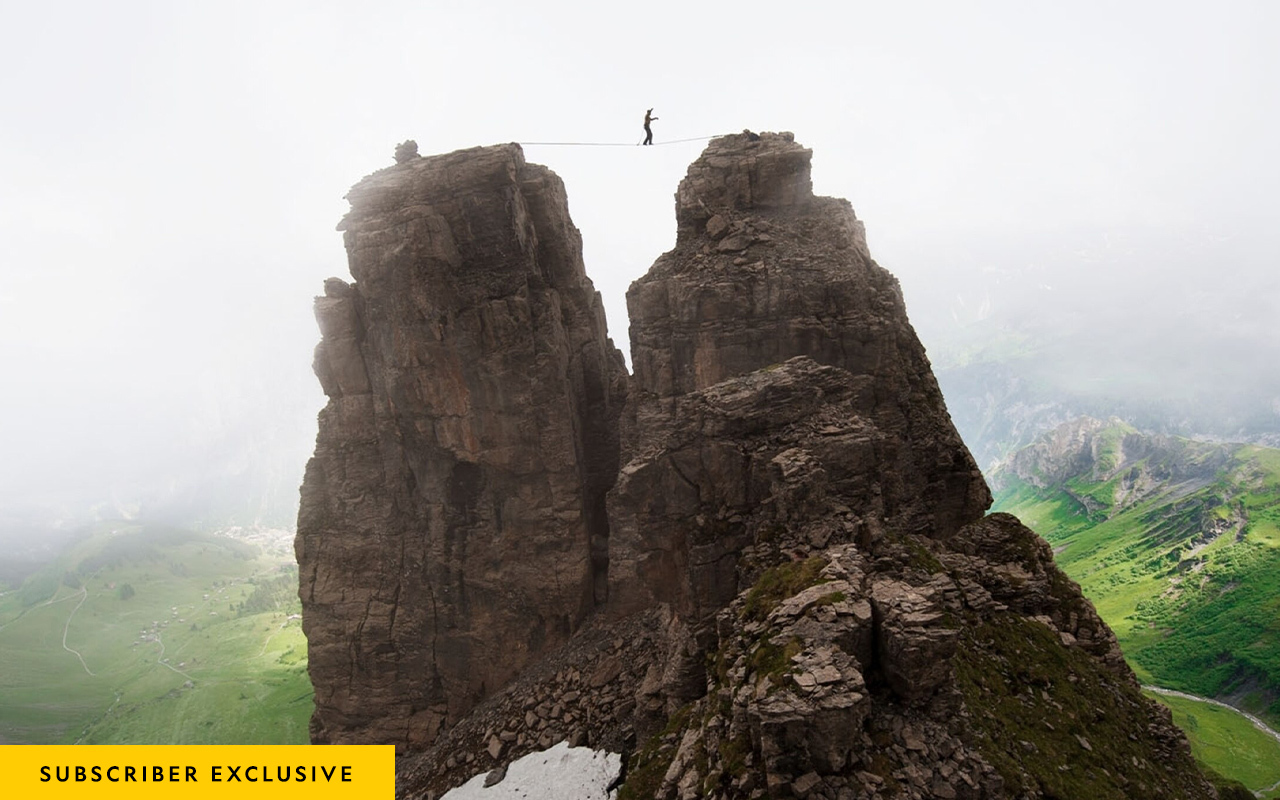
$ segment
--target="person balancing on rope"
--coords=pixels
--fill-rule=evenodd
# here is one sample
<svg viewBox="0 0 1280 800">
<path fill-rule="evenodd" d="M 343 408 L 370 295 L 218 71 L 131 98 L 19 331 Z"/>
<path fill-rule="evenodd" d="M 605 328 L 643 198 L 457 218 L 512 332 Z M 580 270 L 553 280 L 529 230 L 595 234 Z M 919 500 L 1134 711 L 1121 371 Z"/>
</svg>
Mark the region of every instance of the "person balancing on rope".
<svg viewBox="0 0 1280 800">
<path fill-rule="evenodd" d="M 646 135 L 646 136 L 643 142 L 644 145 L 653 145 L 653 134 L 650 125 L 651 121 L 655 121 L 659 118 L 652 116 L 652 107 L 646 111 L 643 125 Z"/>
</svg>

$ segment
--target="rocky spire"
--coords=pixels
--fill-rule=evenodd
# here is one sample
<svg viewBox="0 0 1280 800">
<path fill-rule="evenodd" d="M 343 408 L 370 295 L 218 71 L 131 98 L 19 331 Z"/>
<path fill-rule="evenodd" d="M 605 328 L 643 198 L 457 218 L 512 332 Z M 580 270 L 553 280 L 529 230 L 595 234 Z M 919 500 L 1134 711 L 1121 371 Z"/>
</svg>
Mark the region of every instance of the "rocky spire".
<svg viewBox="0 0 1280 800">
<path fill-rule="evenodd" d="M 354 286 L 332 278 L 315 306 L 323 337 L 314 368 L 329 399 L 302 490 L 297 542 L 311 674 L 316 693 L 313 739 L 334 742 L 392 742 L 421 746 L 548 649 L 566 641 L 603 592 L 607 528 L 603 499 L 618 470 L 617 423 L 627 378 L 621 357 L 607 337 L 602 304 L 583 268 L 580 236 L 570 220 L 562 181 L 546 168 L 526 163 L 518 145 L 506 145 L 413 159 L 369 176 L 350 190 L 351 211 L 342 222 Z"/>
<path fill-rule="evenodd" d="M 846 200 L 813 196 L 810 177 L 811 151 L 795 143 L 790 133 L 746 133 L 714 139 L 681 182 L 677 195 L 678 243 L 627 291 L 634 376 L 624 448 L 632 458 L 610 500 L 614 527 L 611 580 L 615 602 L 628 609 L 691 592 L 688 586 L 676 591 L 669 576 L 655 581 L 653 565 L 703 562 L 712 553 L 682 552 L 706 535 L 670 536 L 699 516 L 731 517 L 743 510 L 719 499 L 709 505 L 707 486 L 739 484 L 752 462 L 746 454 L 720 451 L 714 461 L 695 457 L 696 467 L 678 467 L 670 460 L 673 433 L 686 427 L 694 410 L 688 403 L 693 394 L 725 380 L 804 356 L 847 373 L 841 380 L 852 399 L 838 427 L 857 422 L 862 441 L 877 443 L 854 511 L 857 534 L 869 541 L 888 531 L 919 533 L 942 540 L 981 515 L 991 502 L 987 486 L 951 422 L 925 353 L 908 321 L 898 281 L 870 258 L 862 225 Z M 665 484 L 644 467 L 666 463 L 699 486 L 686 506 L 674 501 L 681 493 L 656 489 Z M 713 544 L 722 569 L 729 568 L 721 536 Z"/>
</svg>

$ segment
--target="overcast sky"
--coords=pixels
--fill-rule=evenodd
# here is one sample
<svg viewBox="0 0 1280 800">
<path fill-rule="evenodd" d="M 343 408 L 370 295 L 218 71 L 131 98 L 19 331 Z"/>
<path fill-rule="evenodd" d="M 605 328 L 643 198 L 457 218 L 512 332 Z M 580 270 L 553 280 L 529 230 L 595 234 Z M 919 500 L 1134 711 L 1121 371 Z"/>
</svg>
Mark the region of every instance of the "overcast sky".
<svg viewBox="0 0 1280 800">
<path fill-rule="evenodd" d="M 639 142 L 644 109 L 654 107 L 657 142 L 743 130 L 789 130 L 814 151 L 815 189 L 852 200 L 878 262 L 902 278 L 910 310 L 945 308 L 956 271 L 990 256 L 983 243 L 1018 241 L 1017 260 L 1040 247 L 1060 253 L 1082 232 L 1141 230 L 1144 237 L 1227 242 L 1260 270 L 1274 269 L 1274 252 L 1259 251 L 1276 226 L 1280 172 L 1280 2 L 1100 2 L 558 3 L 324 2 L 320 1 L 0 2 L 0 505 L 68 493 L 102 498 L 140 482 L 196 483 L 209 462 L 232 472 L 258 457 L 281 460 L 277 480 L 293 493 L 323 399 L 309 368 L 317 330 L 310 305 L 328 275 L 349 277 L 337 222 L 347 208 L 342 195 L 360 177 L 389 164 L 395 143 L 413 137 L 424 154 L 509 141 Z M 605 296 L 612 337 L 626 349 L 624 289 L 674 242 L 673 192 L 702 142 L 653 147 L 525 147 L 528 160 L 549 165 L 565 179 L 591 276 Z"/>
</svg>

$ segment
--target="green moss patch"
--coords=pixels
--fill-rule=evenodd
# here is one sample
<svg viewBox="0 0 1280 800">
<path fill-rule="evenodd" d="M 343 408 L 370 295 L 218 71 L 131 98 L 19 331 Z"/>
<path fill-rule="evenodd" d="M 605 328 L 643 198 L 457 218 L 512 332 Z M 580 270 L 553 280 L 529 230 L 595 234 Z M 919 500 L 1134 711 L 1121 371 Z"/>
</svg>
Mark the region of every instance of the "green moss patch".
<svg viewBox="0 0 1280 800">
<path fill-rule="evenodd" d="M 683 707 L 670 717 L 667 723 L 659 733 L 653 735 L 632 757 L 625 782 L 619 787 L 617 800 L 649 800 L 656 797 L 666 773 L 675 757 L 679 741 L 689 723 L 694 704 L 690 704 Z"/>
<path fill-rule="evenodd" d="M 804 589 L 823 582 L 819 575 L 829 562 L 820 556 L 813 556 L 805 560 L 785 563 L 764 571 L 748 593 L 744 601 L 743 615 L 744 619 L 762 621 L 783 601 Z"/>
<path fill-rule="evenodd" d="M 1000 773 L 1010 794 L 1041 793 L 1046 797 L 1109 800 L 1203 797 L 1194 763 L 1188 758 L 1181 764 L 1153 763 L 1148 757 L 1159 744 L 1147 731 L 1152 718 L 1147 702 L 1136 688 L 1114 676 L 1087 654 L 1075 648 L 1063 648 L 1055 633 L 1042 624 L 1012 614 L 1003 614 L 965 628 L 955 660 L 958 683 L 971 716 L 979 750 Z"/>
<path fill-rule="evenodd" d="M 751 656 L 749 666 L 756 676 L 767 676 L 775 685 L 781 685 L 783 677 L 791 671 L 791 659 L 803 650 L 804 644 L 800 638 L 794 636 L 779 646 L 771 640 L 763 641 Z"/>
</svg>

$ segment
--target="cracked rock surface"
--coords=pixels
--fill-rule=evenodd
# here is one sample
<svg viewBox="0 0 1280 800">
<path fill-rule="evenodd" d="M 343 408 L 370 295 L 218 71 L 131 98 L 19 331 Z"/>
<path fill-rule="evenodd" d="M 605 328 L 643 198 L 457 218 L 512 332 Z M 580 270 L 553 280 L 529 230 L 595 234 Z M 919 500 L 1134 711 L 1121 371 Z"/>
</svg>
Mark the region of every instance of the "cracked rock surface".
<svg viewBox="0 0 1280 800">
<path fill-rule="evenodd" d="M 391 742 L 419 748 L 579 627 L 604 588 L 604 496 L 618 469 L 617 417 L 623 404 L 626 373 L 620 354 L 607 337 L 602 305 L 582 265 L 580 237 L 569 218 L 563 184 L 549 169 L 525 163 L 520 147 L 508 145 L 413 159 L 371 175 L 350 190 L 351 211 L 341 223 L 354 285 L 331 278 L 315 308 L 324 338 L 316 350 L 315 369 L 329 400 L 320 416 L 317 446 L 304 480 L 296 546 L 316 705 L 311 734 L 316 742 Z"/>
<path fill-rule="evenodd" d="M 407 160 L 358 183 L 344 227 L 354 284 L 332 279 L 315 305 L 323 336 L 314 367 L 329 399 L 303 489 L 297 545 L 316 705 L 314 741 L 399 744 L 397 796 L 429 800 L 479 774 L 507 786 L 502 767 L 560 742 L 623 753 L 628 767 L 620 799 L 1214 798 L 1167 711 L 1142 696 L 1111 632 L 1053 561 L 1050 546 L 1008 514 L 986 515 L 990 492 L 954 428 L 892 276 L 870 259 L 863 228 L 846 201 L 812 195 L 808 151 L 787 134 L 747 133 L 713 139 L 676 194 L 677 243 L 628 291 L 634 376 L 609 341 L 559 180 L 510 145 Z"/>
</svg>

